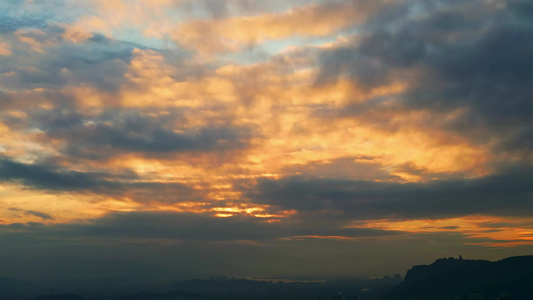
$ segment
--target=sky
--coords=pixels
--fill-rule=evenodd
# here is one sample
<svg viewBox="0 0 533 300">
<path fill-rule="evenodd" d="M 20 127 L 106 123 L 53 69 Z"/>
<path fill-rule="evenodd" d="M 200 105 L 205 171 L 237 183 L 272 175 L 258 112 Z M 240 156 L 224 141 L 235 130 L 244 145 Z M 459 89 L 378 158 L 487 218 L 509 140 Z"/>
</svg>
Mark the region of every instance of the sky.
<svg viewBox="0 0 533 300">
<path fill-rule="evenodd" d="M 144 270 L 166 270 L 180 278 L 218 274 L 237 277 L 318 278 L 403 274 L 413 265 L 428 263 L 445 256 L 494 260 L 533 253 L 533 101 L 530 94 L 533 81 L 533 1 L 474 0 L 460 1 L 396 0 L 6 0 L 0 2 L 0 268 L 0 276 L 39 280 L 123 275 Z"/>
</svg>

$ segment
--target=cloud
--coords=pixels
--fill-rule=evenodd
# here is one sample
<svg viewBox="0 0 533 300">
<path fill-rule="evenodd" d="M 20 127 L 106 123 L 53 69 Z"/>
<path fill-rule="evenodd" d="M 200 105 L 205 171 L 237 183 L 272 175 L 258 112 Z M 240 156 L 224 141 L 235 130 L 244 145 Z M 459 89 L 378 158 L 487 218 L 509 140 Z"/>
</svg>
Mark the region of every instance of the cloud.
<svg viewBox="0 0 533 300">
<path fill-rule="evenodd" d="M 16 162 L 2 157 L 0 160 L 0 180 L 5 181 L 19 181 L 24 184 L 38 188 L 53 190 L 100 190 L 115 187 L 116 185 L 104 179 L 106 175 L 99 173 L 90 173 L 74 171 L 61 171 L 56 168 L 43 165 L 28 164 Z"/>
<path fill-rule="evenodd" d="M 5 77 L 1 85 L 4 89 L 12 91 L 37 88 L 60 89 L 67 85 L 78 86 L 91 86 L 106 91 L 116 91 L 122 82 L 133 50 L 135 45 L 107 39 L 98 35 L 82 38 L 83 32 L 76 36 L 71 27 L 48 26 L 40 29 L 28 28 L 20 29 L 13 34 L 5 36 L 10 42 L 10 51 L 17 55 L 0 56 L 0 71 L 12 76 Z M 73 39 L 77 39 L 79 43 L 72 42 Z"/>
<path fill-rule="evenodd" d="M 209 0 L 180 0 L 177 6 L 180 10 L 185 10 L 192 15 L 199 10 L 206 14 L 213 19 L 227 18 L 236 15 L 240 15 L 244 14 L 249 15 L 258 15 L 267 12 L 278 11 L 282 11 L 288 8 L 313 3 L 319 3 L 324 1 L 316 0 L 273 0 L 268 2 L 257 0 L 229 0 L 225 1 Z"/>
<path fill-rule="evenodd" d="M 107 196 L 118 201 L 135 202 L 143 204 L 159 203 L 170 204 L 181 202 L 204 200 L 202 194 L 184 184 L 175 182 L 158 182 L 142 180 L 135 173 L 122 170 L 122 173 L 88 172 L 76 171 L 58 167 L 51 164 L 27 163 L 16 162 L 4 157 L 0 161 L 0 182 L 14 182 L 33 189 L 57 193 L 65 192 L 77 194 Z M 37 216 L 37 212 L 29 214 Z"/>
<path fill-rule="evenodd" d="M 46 213 L 31 210 L 27 210 L 25 213 L 25 214 L 35 216 L 44 220 L 53 220 L 54 218 L 50 215 Z"/>
<path fill-rule="evenodd" d="M 27 27 L 32 27 L 37 28 L 42 27 L 46 24 L 46 20 L 42 18 L 33 16 L 34 17 L 21 17 L 11 16 L 3 14 L 0 14 L 1 18 L 0 19 L 0 33 L 7 33 L 14 32 L 20 28 Z"/>
<path fill-rule="evenodd" d="M 21 225 L 19 227 L 11 225 L 3 229 L 12 228 L 30 233 L 35 230 L 40 231 L 41 236 L 53 235 L 65 239 L 80 238 L 119 239 L 140 239 L 196 241 L 255 241 L 274 240 L 288 238 L 339 238 L 368 238 L 400 234 L 393 230 L 379 230 L 368 228 L 344 228 L 338 223 L 323 223 L 319 226 L 314 219 L 301 220 L 297 223 L 291 222 L 276 222 L 270 223 L 258 218 L 240 216 L 225 218 L 215 218 L 208 214 L 189 213 L 185 212 L 138 211 L 136 212 L 114 212 L 100 218 L 88 220 L 82 223 L 77 223 L 49 225 L 37 227 Z M 36 212 L 25 212 L 32 215 L 41 214 Z M 37 216 L 47 220 L 45 216 Z"/>
<path fill-rule="evenodd" d="M 84 116 L 74 111 L 62 110 L 48 111 L 36 115 L 34 121 L 50 138 L 63 140 L 66 144 L 64 150 L 65 154 L 96 159 L 123 153 L 142 153 L 146 154 L 190 152 L 219 152 L 235 150 L 247 147 L 248 141 L 255 134 L 253 128 L 227 125 L 228 126 L 208 126 L 196 128 L 186 124 L 179 112 L 153 117 L 144 116 L 136 111 L 108 112 L 98 116 Z M 183 126 L 180 131 L 176 123 Z"/>
<path fill-rule="evenodd" d="M 428 64 L 430 70 L 421 85 L 405 96 L 405 104 L 410 108 L 427 108 L 437 111 L 447 111 L 462 107 L 469 108 L 464 116 L 451 126 L 456 130 L 462 130 L 479 139 L 488 140 L 495 132 L 501 135 L 510 137 L 503 140 L 504 145 L 520 148 L 521 143 L 512 143 L 526 132 L 530 132 L 533 125 L 529 117 L 533 111 L 533 106 L 529 98 L 527 90 L 527 83 L 533 76 L 532 67 L 529 63 L 533 58 L 531 54 L 532 34 L 531 28 L 523 24 L 510 25 L 505 22 L 501 22 L 495 26 L 486 30 L 474 43 L 450 43 L 443 46 Z M 486 132 L 480 133 L 477 128 L 487 128 Z"/>
<path fill-rule="evenodd" d="M 252 199 L 263 204 L 273 205 L 285 209 L 293 209 L 305 213 L 324 211 L 350 219 L 376 219 L 395 218 L 399 219 L 420 218 L 436 218 L 482 214 L 496 215 L 527 216 L 532 208 L 531 195 L 532 190 L 527 178 L 533 175 L 531 168 L 517 168 L 493 175 L 478 178 L 439 180 L 427 182 L 408 183 L 378 182 L 374 181 L 288 177 L 277 180 L 267 179 L 260 180 L 256 188 L 247 195 Z"/>
<path fill-rule="evenodd" d="M 17 208 L 10 208 L 7 210 L 18 212 L 24 212 L 25 215 L 34 216 L 40 218 L 44 220 L 54 220 L 54 218 L 49 214 L 42 212 L 31 210 L 25 210 Z"/>
<path fill-rule="evenodd" d="M 416 125 L 464 136 L 474 144 L 488 145 L 496 154 L 509 151 L 530 161 L 531 157 L 523 151 L 528 147 L 533 124 L 530 117 L 533 107 L 528 90 L 528 84 L 533 76 L 531 62 L 533 57 L 530 21 L 521 12 L 526 2 L 520 1 L 501 4 L 474 1 L 467 3 L 442 3 L 438 5 L 407 3 L 390 7 L 376 14 L 350 44 L 324 50 L 319 57 L 320 70 L 316 79 L 317 84 L 324 85 L 347 78 L 363 89 L 371 90 L 392 83 L 401 83 L 406 87 L 402 92 L 361 101 L 354 99 L 345 106 L 336 108 L 336 117 L 362 118 L 389 131 L 397 130 L 398 126 L 392 122 L 404 115 L 427 111 L 432 117 Z M 424 12 L 423 18 L 410 18 L 408 8 L 416 6 Z"/>
<path fill-rule="evenodd" d="M 191 48 L 203 54 L 212 54 L 236 51 L 248 46 L 262 43 L 267 40 L 276 40 L 285 39 L 295 36 L 326 36 L 351 25 L 363 22 L 369 14 L 377 8 L 380 4 L 367 1 L 335 1 L 324 3 L 312 4 L 295 8 L 286 13 L 271 13 L 254 16 L 234 17 L 211 20 L 193 20 L 180 24 L 173 33 L 173 39 L 184 47 Z"/>
</svg>

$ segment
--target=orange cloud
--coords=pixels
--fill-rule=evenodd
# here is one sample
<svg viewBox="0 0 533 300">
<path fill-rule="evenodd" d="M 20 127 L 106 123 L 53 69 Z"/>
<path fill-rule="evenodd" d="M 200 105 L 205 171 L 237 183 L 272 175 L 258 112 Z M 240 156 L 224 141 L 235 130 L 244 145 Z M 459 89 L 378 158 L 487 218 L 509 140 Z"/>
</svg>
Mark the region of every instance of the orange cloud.
<svg viewBox="0 0 533 300">
<path fill-rule="evenodd" d="M 366 156 L 374 158 L 368 165 L 382 169 L 404 181 L 416 181 L 433 179 L 410 171 L 406 166 L 428 173 L 454 173 L 478 176 L 490 173 L 489 163 L 491 158 L 488 146 L 474 144 L 455 133 L 424 126 L 435 118 L 435 113 L 423 110 L 406 112 L 393 106 L 355 116 L 327 116 L 332 111 L 341 110 L 354 103 L 362 104 L 377 97 L 395 97 L 411 89 L 411 83 L 403 78 L 372 88 L 362 88 L 345 77 L 325 85 L 313 85 L 317 72 L 309 57 L 294 55 L 300 49 L 294 48 L 270 61 L 245 66 L 233 64 L 211 69 L 187 60 L 178 66 L 172 65 L 163 53 L 153 50 L 134 49 L 122 84 L 117 91 L 105 91 L 89 85 L 68 84 L 58 92 L 72 100 L 73 104 L 88 120 L 103 113 L 109 108 L 135 112 L 148 116 L 174 118 L 169 123 L 176 133 L 205 126 L 229 125 L 256 128 L 246 148 L 216 153 L 193 151 L 186 153 L 134 153 L 122 150 L 107 159 L 95 160 L 67 156 L 60 152 L 70 143 L 60 137 L 52 138 L 39 131 L 16 131 L 0 122 L 0 141 L 10 157 L 28 157 L 32 162 L 37 157 L 52 157 L 57 165 L 69 170 L 119 172 L 126 170 L 134 172 L 141 182 L 179 183 L 198 191 L 203 201 L 213 204 L 209 209 L 201 205 L 191 205 L 192 199 L 180 198 L 171 204 L 155 200 L 141 203 L 134 193 L 118 196 L 72 196 L 74 202 L 88 200 L 84 209 L 99 214 L 115 210 L 119 211 L 155 209 L 212 213 L 224 216 L 243 214 L 269 219 L 286 217 L 291 214 L 272 214 L 267 207 L 250 204 L 233 184 L 237 180 L 253 180 L 263 177 L 278 177 L 300 174 L 306 166 L 314 164 L 327 165 L 339 160 Z M 361 22 L 373 7 L 369 2 L 363 9 L 344 2 L 327 5 L 323 15 L 318 13 L 325 5 L 314 5 L 297 8 L 287 13 L 191 22 L 182 26 L 192 26 L 188 32 L 207 30 L 202 40 L 210 48 L 210 34 L 220 46 L 199 51 L 225 51 L 235 44 L 237 49 L 248 43 L 287 38 L 293 35 L 325 35 L 356 22 Z M 45 89 L 14 91 L 9 94 L 15 99 L 12 113 L 24 114 L 17 106 L 36 107 L 45 110 L 57 108 Z M 74 42 L 81 42 L 91 35 L 70 26 L 62 38 Z M 47 44 L 29 36 L 25 42 L 41 48 Z M 201 69 L 197 76 L 189 76 L 179 68 L 196 68 Z M 344 173 L 347 179 L 359 179 L 363 174 L 357 171 Z M 121 0 L 107 3 L 109 11 L 113 5 L 126 5 Z M 453 118 L 461 112 L 453 111 L 446 117 Z M 225 201 L 247 205 L 228 206 Z M 69 78 L 69 70 L 62 70 L 64 77 Z M 201 42 L 193 39 L 191 45 Z M 27 200 L 33 196 L 28 191 Z M 189 39 L 185 33 L 181 38 Z"/>
<path fill-rule="evenodd" d="M 167 12 L 176 5 L 176 0 L 97 0 L 87 4 L 95 13 L 91 15 L 87 15 L 80 19 L 75 25 L 76 28 L 82 28 L 89 32 L 98 32 L 113 37 L 113 30 L 123 27 L 137 28 L 142 31 L 159 30 L 162 28 L 167 27 L 174 22 L 171 18 L 167 16 Z"/>
<path fill-rule="evenodd" d="M 176 130 L 219 124 L 231 124 L 235 126 L 253 126 L 259 129 L 259 135 L 251 139 L 248 147 L 240 151 L 220 153 L 181 153 L 153 156 L 140 153 L 119 153 L 109 160 L 82 162 L 93 168 L 131 169 L 144 178 L 164 182 L 179 182 L 191 185 L 204 184 L 210 200 L 239 199 L 241 194 L 230 186 L 224 189 L 213 188 L 219 184 L 226 185 L 237 178 L 275 177 L 293 175 L 299 170 L 290 167 L 318 163 L 326 164 L 339 159 L 361 156 L 375 157 L 372 163 L 407 181 L 416 181 L 429 179 L 397 167 L 407 163 L 428 173 L 465 172 L 477 176 L 489 173 L 486 163 L 491 159 L 486 148 L 472 144 L 450 132 L 441 132 L 421 125 L 435 117 L 430 111 L 404 112 L 400 110 L 388 109 L 359 117 L 327 118 L 314 116 L 317 107 L 337 109 L 354 102 L 363 103 L 375 97 L 399 95 L 410 87 L 407 82 L 398 81 L 371 89 L 361 89 L 350 81 L 344 79 L 328 85 L 314 86 L 312 82 L 316 74 L 311 68 L 287 73 L 279 62 L 260 63 L 248 66 L 226 65 L 198 77 L 177 78 L 178 69 L 168 64 L 164 56 L 156 51 L 135 49 L 126 77 L 128 81 L 122 85 L 116 98 L 94 88 L 70 86 L 63 91 L 75 97 L 88 115 L 108 106 L 143 109 L 147 115 L 166 116 L 174 109 L 181 109 L 180 119 L 175 121 Z M 374 122 L 381 119 L 392 121 L 398 129 L 393 131 L 375 126 Z M 354 172 L 354 180 L 361 176 Z"/>
<path fill-rule="evenodd" d="M 363 22 L 369 14 L 378 8 L 378 3 L 368 1 L 364 2 L 349 1 L 321 4 L 314 4 L 296 8 L 284 13 L 271 13 L 260 15 L 211 20 L 195 20 L 182 23 L 177 27 L 172 36 L 174 40 L 183 46 L 197 51 L 203 54 L 211 54 L 236 51 L 244 47 L 261 43 L 267 40 L 277 40 L 289 38 L 293 36 L 324 36 L 329 35 L 345 27 Z"/>
<path fill-rule="evenodd" d="M 0 55 L 5 56 L 11 55 L 12 52 L 11 49 L 10 45 L 6 42 L 4 42 L 0 41 Z"/>
<path fill-rule="evenodd" d="M 33 222 L 48 223 L 66 223 L 81 219 L 88 219 L 101 216 L 107 212 L 107 208 L 99 207 L 95 206 L 90 202 L 95 198 L 90 195 L 72 195 L 64 194 L 59 197 L 57 195 L 25 188 L 16 184 L 0 184 L 0 194 L 2 201 L 0 208 L 0 218 L 4 218 L 4 224 Z M 49 214 L 52 218 L 48 219 L 44 219 L 31 214 L 25 214 L 24 211 L 34 211 L 43 212 Z M 18 210 L 10 210 L 14 208 Z"/>
<path fill-rule="evenodd" d="M 529 219 L 508 218 L 487 216 L 469 216 L 457 218 L 422 220 L 407 220 L 403 221 L 385 220 L 376 220 L 360 222 L 356 222 L 349 228 L 368 228 L 384 230 L 394 230 L 412 233 L 428 233 L 451 232 L 459 233 L 464 235 L 466 240 L 465 244 L 498 247 L 511 247 L 521 245 L 533 245 L 533 230 L 531 220 Z M 482 242 L 468 241 L 468 239 L 488 239 L 492 242 Z"/>
<path fill-rule="evenodd" d="M 62 38 L 69 41 L 76 43 L 81 43 L 93 37 L 93 33 L 91 33 L 81 28 L 69 26 L 68 25 L 65 29 L 64 33 L 62 34 Z"/>
<path fill-rule="evenodd" d="M 28 44 L 33 51 L 41 53 L 45 53 L 45 47 L 57 45 L 59 41 L 57 36 L 52 36 L 45 32 L 41 30 L 35 29 L 31 29 L 23 28 L 25 29 L 20 29 L 15 32 L 15 36 L 22 42 Z"/>
</svg>

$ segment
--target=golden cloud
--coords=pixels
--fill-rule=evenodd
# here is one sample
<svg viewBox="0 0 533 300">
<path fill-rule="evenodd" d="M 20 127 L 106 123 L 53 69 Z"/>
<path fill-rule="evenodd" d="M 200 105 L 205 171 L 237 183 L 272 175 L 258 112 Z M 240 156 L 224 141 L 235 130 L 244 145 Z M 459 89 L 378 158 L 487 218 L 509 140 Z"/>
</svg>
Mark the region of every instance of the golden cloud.
<svg viewBox="0 0 533 300">
<path fill-rule="evenodd" d="M 268 40 L 276 40 L 285 39 L 295 36 L 323 36 L 330 35 L 345 27 L 363 22 L 380 4 L 368 1 L 364 2 L 348 1 L 322 4 L 313 4 L 295 8 L 285 13 L 271 13 L 254 16 L 248 16 L 209 20 L 193 20 L 180 24 L 172 34 L 173 39 L 181 45 L 207 55 L 228 52 L 237 51 L 245 47 L 262 43 Z"/>
</svg>

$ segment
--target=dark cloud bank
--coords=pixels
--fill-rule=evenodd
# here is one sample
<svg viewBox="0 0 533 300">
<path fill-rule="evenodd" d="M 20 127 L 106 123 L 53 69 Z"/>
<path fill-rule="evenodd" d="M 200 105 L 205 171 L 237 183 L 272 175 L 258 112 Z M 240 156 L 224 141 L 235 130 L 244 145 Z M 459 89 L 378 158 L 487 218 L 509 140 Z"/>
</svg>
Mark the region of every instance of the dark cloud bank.
<svg viewBox="0 0 533 300">
<path fill-rule="evenodd" d="M 516 168 L 497 174 L 479 178 L 443 180 L 415 183 L 402 183 L 295 177 L 283 178 L 279 180 L 264 179 L 260 181 L 256 191 L 250 192 L 250 197 L 261 203 L 274 205 L 283 209 L 294 209 L 306 213 L 320 211 L 335 212 L 348 219 L 372 219 L 395 218 L 399 219 L 452 217 L 479 214 L 517 216 L 530 217 L 533 206 L 531 179 L 533 175 L 533 168 Z"/>
<path fill-rule="evenodd" d="M 26 163 L 16 162 L 4 157 L 0 157 L 0 182 L 13 182 L 21 184 L 25 187 L 56 193 L 70 193 L 101 196 L 101 195 L 113 197 L 119 199 L 123 196 L 127 196 L 132 200 L 142 203 L 158 202 L 169 203 L 184 201 L 194 201 L 202 199 L 198 192 L 184 184 L 178 183 L 166 183 L 143 181 L 134 173 L 126 170 L 121 173 L 87 172 L 82 172 L 70 170 L 47 163 Z M 37 216 L 35 212 L 31 215 Z"/>
<path fill-rule="evenodd" d="M 56 119 L 52 122 L 44 122 L 50 126 L 47 131 L 50 136 L 66 140 L 69 144 L 68 153 L 73 154 L 87 152 L 105 154 L 100 151 L 107 148 L 109 156 L 114 151 L 148 153 L 165 153 L 194 151 L 203 152 L 231 150 L 245 147 L 252 132 L 251 128 L 225 126 L 217 127 L 187 128 L 181 133 L 177 133 L 172 126 L 173 119 L 162 117 L 158 118 L 144 117 L 137 114 L 118 113 L 112 116 L 104 116 L 100 118 L 85 120 L 81 116 L 76 116 L 72 119 Z M 92 121 L 92 125 L 84 125 L 85 121 Z M 71 124 L 67 127 L 62 125 L 63 121 Z"/>
<path fill-rule="evenodd" d="M 365 114 L 387 109 L 392 104 L 400 111 L 429 110 L 443 116 L 457 109 L 463 110 L 459 117 L 449 121 L 436 120 L 425 125 L 460 132 L 478 143 L 489 144 L 498 138 L 498 146 L 493 150 L 519 152 L 531 149 L 533 104 L 530 93 L 530 87 L 533 82 L 533 29 L 530 1 L 508 1 L 495 6 L 482 1 L 429 1 L 421 2 L 414 1 L 388 7 L 374 17 L 367 23 L 361 40 L 349 46 L 324 51 L 320 57 L 321 70 L 316 82 L 320 84 L 330 82 L 341 76 L 350 78 L 363 88 L 371 88 L 387 84 L 410 72 L 416 71 L 418 75 L 411 80 L 412 89 L 388 99 L 378 98 L 359 104 L 348 105 L 336 112 L 335 116 L 348 117 L 361 117 Z M 409 15 L 413 8 L 423 11 L 422 17 L 412 18 Z"/>
</svg>

